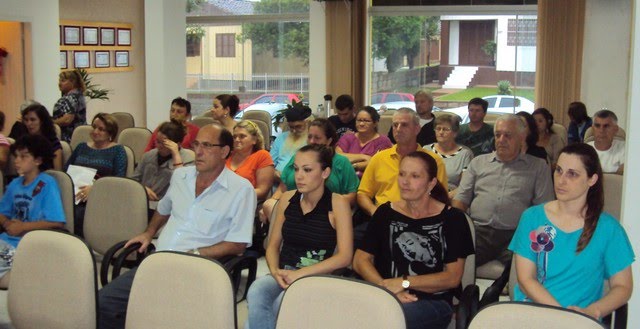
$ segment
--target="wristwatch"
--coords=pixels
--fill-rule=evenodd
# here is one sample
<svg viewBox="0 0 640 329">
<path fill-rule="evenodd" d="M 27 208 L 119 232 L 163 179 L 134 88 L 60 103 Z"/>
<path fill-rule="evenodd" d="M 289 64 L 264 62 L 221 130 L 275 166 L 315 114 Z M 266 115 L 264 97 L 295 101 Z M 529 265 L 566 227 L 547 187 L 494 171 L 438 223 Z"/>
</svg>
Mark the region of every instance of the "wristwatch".
<svg viewBox="0 0 640 329">
<path fill-rule="evenodd" d="M 408 277 L 405 273 L 405 275 L 403 275 L 402 288 L 407 289 L 410 287 L 410 280 L 409 282 Z"/>
<path fill-rule="evenodd" d="M 191 250 L 191 253 L 195 255 L 201 255 L 198 248 L 195 248 Z"/>
</svg>

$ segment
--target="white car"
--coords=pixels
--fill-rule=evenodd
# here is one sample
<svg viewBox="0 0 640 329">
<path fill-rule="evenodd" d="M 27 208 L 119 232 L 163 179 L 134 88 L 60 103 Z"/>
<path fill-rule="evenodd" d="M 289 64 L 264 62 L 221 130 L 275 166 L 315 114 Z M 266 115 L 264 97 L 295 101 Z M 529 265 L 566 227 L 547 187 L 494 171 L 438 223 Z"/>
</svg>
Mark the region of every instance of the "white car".
<svg viewBox="0 0 640 329">
<path fill-rule="evenodd" d="M 514 114 L 521 111 L 532 113 L 535 108 L 535 104 L 531 101 L 521 96 L 503 95 L 493 95 L 489 96 L 481 97 L 489 103 L 487 113 L 498 114 L 506 114 L 510 113 Z M 456 114 L 462 118 L 461 124 L 468 123 L 469 120 L 468 115 L 468 106 L 465 105 L 460 107 L 448 109 L 442 109 L 442 111 L 451 112 Z"/>
<path fill-rule="evenodd" d="M 274 128 L 273 123 L 275 123 L 275 117 L 280 110 L 287 108 L 287 104 L 283 103 L 275 103 L 270 102 L 266 103 L 254 104 L 249 106 L 243 110 L 238 112 L 234 118 L 236 120 L 241 120 L 245 112 L 259 110 L 266 111 L 271 115 L 272 121 L 271 131 L 272 131 L 271 141 L 273 142 L 283 131 L 281 128 Z"/>
</svg>

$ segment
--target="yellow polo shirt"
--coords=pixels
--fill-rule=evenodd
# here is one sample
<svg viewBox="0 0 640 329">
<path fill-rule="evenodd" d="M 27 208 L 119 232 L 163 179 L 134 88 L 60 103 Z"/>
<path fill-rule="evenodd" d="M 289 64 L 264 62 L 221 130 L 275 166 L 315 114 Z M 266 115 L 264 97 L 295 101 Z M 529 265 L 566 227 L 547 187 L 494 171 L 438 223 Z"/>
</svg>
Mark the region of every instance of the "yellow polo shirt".
<svg viewBox="0 0 640 329">
<path fill-rule="evenodd" d="M 397 152 L 397 144 L 392 147 L 378 152 L 371 158 L 363 175 L 357 193 L 366 195 L 373 200 L 376 205 L 380 205 L 389 201 L 394 202 L 400 200 L 400 193 L 397 179 L 401 157 Z M 440 156 L 418 145 L 416 150 L 428 154 L 434 158 L 437 164 L 437 179 L 447 191 L 448 187 L 447 175 L 444 162 Z"/>
</svg>

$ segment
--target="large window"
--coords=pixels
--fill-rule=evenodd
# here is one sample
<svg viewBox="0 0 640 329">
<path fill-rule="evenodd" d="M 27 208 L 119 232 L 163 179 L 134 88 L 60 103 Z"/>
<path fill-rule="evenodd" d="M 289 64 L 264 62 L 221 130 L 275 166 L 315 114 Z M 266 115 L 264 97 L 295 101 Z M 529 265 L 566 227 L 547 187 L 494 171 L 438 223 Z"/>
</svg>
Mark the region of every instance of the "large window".
<svg viewBox="0 0 640 329">
<path fill-rule="evenodd" d="M 471 98 L 482 97 L 491 103 L 489 111 L 499 113 L 525 111 L 530 112 L 534 111 L 534 102 L 536 50 L 536 15 L 495 14 L 469 15 L 412 16 L 385 15 L 383 10 L 374 10 L 371 19 L 371 42 L 369 88 L 370 104 L 377 109 L 390 109 L 402 107 L 416 108 L 414 102 L 401 98 L 422 89 L 430 90 L 434 96 L 436 107 L 456 113 L 465 121 L 467 116 L 466 104 Z"/>
<path fill-rule="evenodd" d="M 235 94 L 240 98 L 241 108 L 263 109 L 267 110 L 285 106 L 293 100 L 308 99 L 309 76 L 309 0 L 262 0 L 260 1 L 214 1 L 204 2 L 187 13 L 188 30 L 195 31 L 201 30 L 197 55 L 187 58 L 187 97 L 192 103 L 193 116 L 203 115 L 211 106 L 213 97 L 219 94 Z"/>
</svg>

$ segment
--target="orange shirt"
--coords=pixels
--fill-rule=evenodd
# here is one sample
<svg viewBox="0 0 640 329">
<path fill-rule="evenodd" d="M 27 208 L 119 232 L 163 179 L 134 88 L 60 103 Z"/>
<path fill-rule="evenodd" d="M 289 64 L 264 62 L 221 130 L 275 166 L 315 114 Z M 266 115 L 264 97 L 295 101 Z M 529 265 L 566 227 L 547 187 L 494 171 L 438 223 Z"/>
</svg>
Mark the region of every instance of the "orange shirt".
<svg viewBox="0 0 640 329">
<path fill-rule="evenodd" d="M 268 151 L 264 150 L 259 150 L 253 153 L 246 159 L 235 170 L 231 168 L 231 155 L 226 161 L 226 167 L 233 171 L 240 176 L 250 181 L 255 189 L 257 183 L 256 178 L 256 172 L 257 170 L 265 167 L 274 165 L 272 158 Z"/>
</svg>

